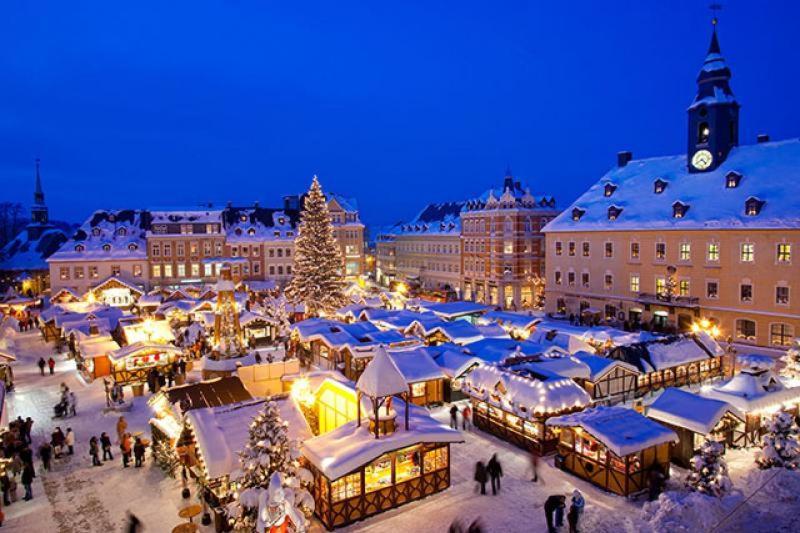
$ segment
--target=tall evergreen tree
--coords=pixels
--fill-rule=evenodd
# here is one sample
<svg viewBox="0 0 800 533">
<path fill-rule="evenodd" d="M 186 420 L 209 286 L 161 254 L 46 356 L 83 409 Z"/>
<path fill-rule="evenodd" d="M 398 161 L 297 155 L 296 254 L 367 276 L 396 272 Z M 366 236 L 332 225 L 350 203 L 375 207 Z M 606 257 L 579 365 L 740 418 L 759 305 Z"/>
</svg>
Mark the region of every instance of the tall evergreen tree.
<svg viewBox="0 0 800 533">
<path fill-rule="evenodd" d="M 730 490 L 731 486 L 727 465 L 722 456 L 724 452 L 724 446 L 718 442 L 707 440 L 702 444 L 698 454 L 691 459 L 691 471 L 688 475 L 686 481 L 687 487 L 691 490 L 713 496 L 721 496 Z"/>
<path fill-rule="evenodd" d="M 785 411 L 775 412 L 767 425 L 767 432 L 762 438 L 762 450 L 757 460 L 760 468 L 782 467 L 793 470 L 800 467 L 800 442 L 798 438 L 800 430 L 794 420 L 794 416 L 790 413 Z"/>
<path fill-rule="evenodd" d="M 293 303 L 304 303 L 308 316 L 316 316 L 322 313 L 331 313 L 346 304 L 343 274 L 344 262 L 340 247 L 335 239 L 333 226 L 326 199 L 315 175 L 305 199 L 299 229 L 299 234 L 295 241 L 293 277 L 285 292 Z"/>
</svg>

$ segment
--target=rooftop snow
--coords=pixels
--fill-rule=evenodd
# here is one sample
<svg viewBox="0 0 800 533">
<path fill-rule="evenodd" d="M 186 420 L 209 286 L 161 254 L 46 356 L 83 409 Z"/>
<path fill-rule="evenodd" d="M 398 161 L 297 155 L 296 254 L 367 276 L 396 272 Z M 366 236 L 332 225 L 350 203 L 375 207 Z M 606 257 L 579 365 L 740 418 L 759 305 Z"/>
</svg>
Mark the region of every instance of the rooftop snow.
<svg viewBox="0 0 800 533">
<path fill-rule="evenodd" d="M 730 405 L 724 401 L 707 398 L 676 388 L 668 388 L 647 408 L 647 416 L 674 426 L 685 428 L 701 435 L 708 435 L 716 426 L 725 414 L 730 412 L 743 420 L 743 416 Z"/>
<path fill-rule="evenodd" d="M 428 351 L 423 348 L 416 348 L 409 350 L 392 350 L 389 354 L 404 377 L 406 382 L 410 384 L 412 383 L 440 379 L 445 377 L 444 373 L 434 360 Z"/>
<path fill-rule="evenodd" d="M 396 364 L 383 347 L 379 346 L 375 351 L 373 358 L 367 365 L 356 383 L 356 388 L 369 397 L 376 398 L 391 396 L 408 392 L 409 388 L 408 383 Z"/>
<path fill-rule="evenodd" d="M 796 185 L 800 164 L 800 139 L 734 147 L 720 167 L 710 172 L 688 173 L 686 155 L 662 157 L 632 161 L 622 168 L 615 167 L 544 228 L 544 232 L 636 230 L 737 229 L 800 228 L 800 195 L 785 193 Z M 745 201 L 752 196 L 766 202 L 759 215 L 751 216 L 745 215 Z M 672 218 L 672 206 L 677 200 L 691 206 L 683 218 Z M 740 173 L 742 177 L 737 187 L 726 189 L 726 175 L 733 171 Z M 670 183 L 659 195 L 654 192 L 654 181 L 659 178 Z M 622 208 L 621 214 L 614 220 L 608 220 L 608 208 L 613 205 Z M 618 186 L 610 196 L 604 196 L 604 186 L 611 181 Z M 585 211 L 578 221 L 573 220 L 572 213 L 573 207 Z"/>
</svg>

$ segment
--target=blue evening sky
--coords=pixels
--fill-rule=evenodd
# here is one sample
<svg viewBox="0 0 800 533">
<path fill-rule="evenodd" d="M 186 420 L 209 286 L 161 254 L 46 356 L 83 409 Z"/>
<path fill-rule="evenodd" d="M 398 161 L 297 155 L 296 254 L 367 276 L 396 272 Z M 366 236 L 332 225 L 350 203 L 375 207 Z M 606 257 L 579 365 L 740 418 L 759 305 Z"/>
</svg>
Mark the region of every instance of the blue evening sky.
<svg viewBox="0 0 800 533">
<path fill-rule="evenodd" d="M 283 195 L 304 190 L 317 172 L 324 188 L 357 198 L 366 224 L 380 225 L 411 217 L 426 203 L 471 197 L 501 182 L 506 164 L 536 192 L 555 195 L 563 208 L 614 164 L 616 151 L 630 148 L 636 158 L 682 152 L 685 148 L 685 113 L 711 34 L 707 2 L 686 0 L 530 2 L 449 1 L 385 2 L 234 0 L 104 1 L 4 0 L 0 12 L 0 199 L 30 203 L 34 158 L 42 157 L 45 189 L 53 218 L 81 221 L 95 208 L 191 205 L 200 201 L 279 204 Z M 721 48 L 733 72 L 732 88 L 742 104 L 742 140 L 749 144 L 762 131 L 776 139 L 800 136 L 800 108 L 797 104 L 800 2 L 725 1 L 719 28 Z"/>
</svg>

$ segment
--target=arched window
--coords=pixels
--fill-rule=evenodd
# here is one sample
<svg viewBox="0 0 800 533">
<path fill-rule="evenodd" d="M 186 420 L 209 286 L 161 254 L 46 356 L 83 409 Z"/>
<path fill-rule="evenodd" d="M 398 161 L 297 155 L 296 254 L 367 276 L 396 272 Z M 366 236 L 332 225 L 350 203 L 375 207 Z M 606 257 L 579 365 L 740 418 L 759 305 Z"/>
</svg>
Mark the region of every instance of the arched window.
<svg viewBox="0 0 800 533">
<path fill-rule="evenodd" d="M 117 230 L 117 235 L 120 236 L 125 236 L 127 235 L 127 231 L 126 228 L 122 227 Z"/>
<path fill-rule="evenodd" d="M 737 319 L 735 323 L 736 329 L 736 338 L 745 340 L 750 341 L 755 341 L 756 337 L 756 324 L 754 321 L 747 319 Z"/>
<path fill-rule="evenodd" d="M 777 346 L 786 347 L 791 345 L 794 334 L 794 328 L 790 324 L 780 323 L 774 323 L 770 325 L 770 344 Z"/>
<path fill-rule="evenodd" d="M 110 244 L 104 244 L 102 247 L 103 251 L 108 252 L 112 249 L 111 248 Z"/>
<path fill-rule="evenodd" d="M 79 244 L 74 247 L 76 252 L 83 252 L 85 249 L 84 245 L 80 244 Z"/>
<path fill-rule="evenodd" d="M 128 249 L 131 251 L 135 251 L 138 249 L 138 245 L 135 243 L 131 243 L 128 245 Z"/>
<path fill-rule="evenodd" d="M 511 218 L 507 216 L 504 222 L 504 232 L 509 233 L 513 232 L 513 223 Z"/>
<path fill-rule="evenodd" d="M 95 236 L 100 236 L 101 234 L 101 229 L 96 227 L 92 229 L 92 235 Z"/>
</svg>

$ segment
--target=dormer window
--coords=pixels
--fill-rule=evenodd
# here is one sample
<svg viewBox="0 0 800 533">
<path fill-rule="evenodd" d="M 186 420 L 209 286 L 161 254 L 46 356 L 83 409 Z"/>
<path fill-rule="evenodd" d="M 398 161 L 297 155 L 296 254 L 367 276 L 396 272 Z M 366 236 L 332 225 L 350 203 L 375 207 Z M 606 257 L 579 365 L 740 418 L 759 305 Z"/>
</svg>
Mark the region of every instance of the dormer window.
<svg viewBox="0 0 800 533">
<path fill-rule="evenodd" d="M 655 194 L 659 194 L 663 193 L 663 192 L 667 186 L 667 182 L 659 178 L 655 180 L 654 185 L 654 192 Z"/>
<path fill-rule="evenodd" d="M 134 250 L 135 252 L 138 248 L 138 245 L 135 243 L 131 243 L 128 245 L 128 249 L 133 252 Z"/>
<path fill-rule="evenodd" d="M 247 220 L 247 216 L 245 215 L 241 215 L 240 217 L 240 221 L 242 222 L 246 222 Z"/>
<path fill-rule="evenodd" d="M 279 237 L 280 235 L 280 231 L 276 231 L 278 230 L 274 231 L 273 233 L 275 237 Z"/>
<path fill-rule="evenodd" d="M 120 236 L 125 236 L 127 235 L 127 231 L 126 228 L 122 227 L 117 230 L 117 235 Z"/>
<path fill-rule="evenodd" d="M 735 171 L 731 171 L 726 174 L 726 188 L 730 189 L 738 187 L 739 184 L 742 177 L 740 173 Z"/>
<path fill-rule="evenodd" d="M 281 217 L 278 220 L 279 225 L 284 225 L 285 223 L 285 218 Z"/>
<path fill-rule="evenodd" d="M 574 208 L 572 211 L 572 220 L 575 221 L 579 221 L 584 214 L 585 214 L 585 210 L 578 208 Z"/>
<path fill-rule="evenodd" d="M 610 206 L 608 209 L 608 220 L 613 221 L 617 219 L 621 213 L 622 212 L 622 208 L 615 206 Z"/>
<path fill-rule="evenodd" d="M 612 183 L 606 183 L 604 187 L 604 196 L 607 197 L 611 197 L 614 192 L 617 188 L 617 185 L 616 185 Z"/>
<path fill-rule="evenodd" d="M 672 204 L 673 212 L 673 218 L 683 218 L 686 214 L 690 206 L 679 201 Z"/>
<path fill-rule="evenodd" d="M 248 231 L 248 235 L 252 236 L 256 233 L 254 228 L 249 228 Z"/>
<path fill-rule="evenodd" d="M 755 197 L 751 197 L 746 200 L 745 205 L 745 214 L 748 216 L 755 216 L 759 214 L 765 203 L 766 202 Z"/>
<path fill-rule="evenodd" d="M 242 232 L 241 228 L 236 228 L 235 230 L 235 234 L 238 236 L 239 236 L 243 233 Z"/>
<path fill-rule="evenodd" d="M 116 218 L 114 214 L 109 214 L 108 219 L 109 222 L 115 222 Z"/>
<path fill-rule="evenodd" d="M 110 244 L 105 244 L 102 246 L 102 250 L 106 252 L 108 252 L 112 249 L 111 248 Z"/>
<path fill-rule="evenodd" d="M 97 237 L 101 235 L 101 229 L 96 227 L 92 229 L 92 235 Z"/>
<path fill-rule="evenodd" d="M 84 252 L 85 250 L 85 249 L 84 245 L 80 244 L 79 244 L 75 246 L 74 249 L 77 252 Z"/>
</svg>

